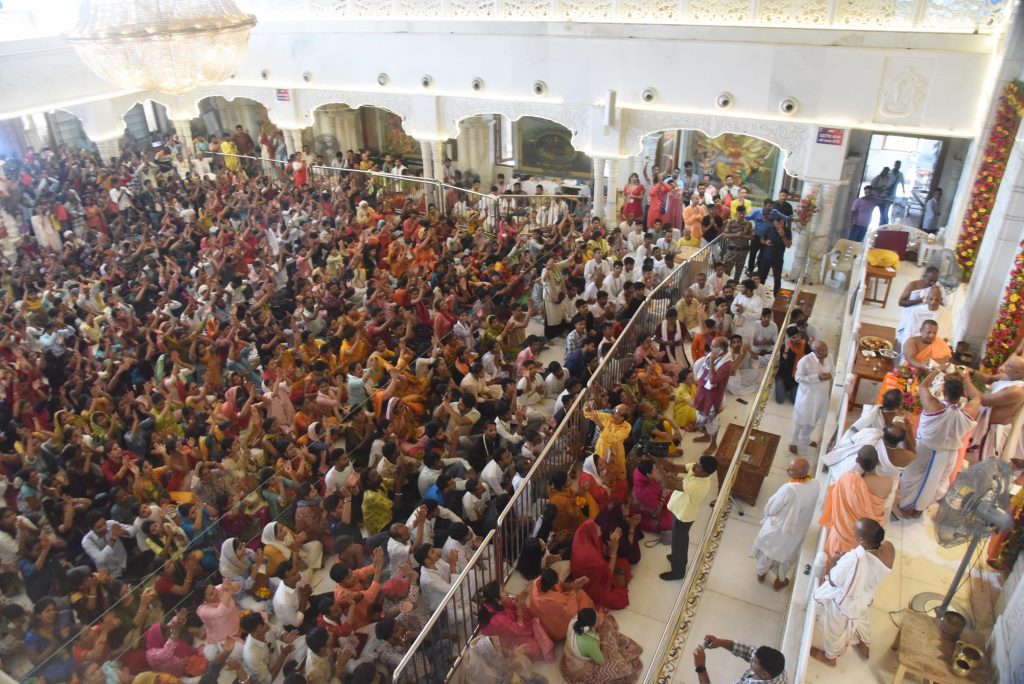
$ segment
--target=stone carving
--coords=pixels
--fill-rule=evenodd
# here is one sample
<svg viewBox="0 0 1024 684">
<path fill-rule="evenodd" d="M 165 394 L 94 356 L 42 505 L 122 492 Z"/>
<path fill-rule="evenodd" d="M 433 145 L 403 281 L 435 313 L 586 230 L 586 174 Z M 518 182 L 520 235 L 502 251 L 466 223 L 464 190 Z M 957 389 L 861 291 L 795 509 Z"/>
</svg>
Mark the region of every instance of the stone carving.
<svg viewBox="0 0 1024 684">
<path fill-rule="evenodd" d="M 928 80 L 912 66 L 906 66 L 896 76 L 883 86 L 878 107 L 879 113 L 888 118 L 906 118 L 916 113 L 926 94 Z"/>
<path fill-rule="evenodd" d="M 729 24 L 752 23 L 751 4 L 748 0 L 720 0 L 716 2 L 688 2 L 686 6 L 686 17 L 688 21 L 699 23 L 720 24 Z"/>
<path fill-rule="evenodd" d="M 898 27 L 907 27 L 912 26 L 916 4 L 913 0 L 838 0 L 835 5 L 834 25 L 855 27 L 892 29 Z"/>
<path fill-rule="evenodd" d="M 604 21 L 616 19 L 614 3 L 610 0 L 558 0 L 559 9 L 558 14 L 566 19 L 578 21 Z"/>
<path fill-rule="evenodd" d="M 493 19 L 498 17 L 498 0 L 447 0 L 447 5 L 448 15 L 455 18 L 474 19 Z"/>
<path fill-rule="evenodd" d="M 713 138 L 727 132 L 748 135 L 766 140 L 778 146 L 785 154 L 784 166 L 789 174 L 800 177 L 804 165 L 808 147 L 814 126 L 804 123 L 746 119 L 735 117 L 649 111 L 645 110 L 623 110 L 623 154 L 630 155 L 640 152 L 643 136 L 656 131 L 677 129 L 698 130 Z"/>
<path fill-rule="evenodd" d="M 523 20 L 544 20 L 553 17 L 555 13 L 553 0 L 501 0 L 501 16 L 506 19 Z"/>
<path fill-rule="evenodd" d="M 680 3 L 675 0 L 620 0 L 618 13 L 620 19 L 633 21 L 652 20 L 659 22 L 677 22 L 681 19 Z"/>
<path fill-rule="evenodd" d="M 827 24 L 829 17 L 828 0 L 759 0 L 757 12 L 757 22 L 772 25 L 786 25 L 819 26 Z"/>
</svg>

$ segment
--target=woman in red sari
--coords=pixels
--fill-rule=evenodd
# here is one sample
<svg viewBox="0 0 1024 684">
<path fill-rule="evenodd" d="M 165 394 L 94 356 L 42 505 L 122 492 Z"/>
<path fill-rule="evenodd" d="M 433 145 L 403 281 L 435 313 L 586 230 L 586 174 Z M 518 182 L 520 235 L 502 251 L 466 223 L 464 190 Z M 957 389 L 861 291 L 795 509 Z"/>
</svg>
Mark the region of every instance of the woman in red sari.
<svg viewBox="0 0 1024 684">
<path fill-rule="evenodd" d="M 639 179 L 638 174 L 634 173 L 629 176 L 629 179 L 623 190 L 624 202 L 622 208 L 622 216 L 625 221 L 631 219 L 638 221 L 642 219 L 642 201 L 644 193 L 644 188 Z"/>
<path fill-rule="evenodd" d="M 618 558 L 619 542 L 622 534 L 620 529 L 615 529 L 609 539 L 608 556 L 598 526 L 593 520 L 587 520 L 578 529 L 573 538 L 571 561 L 571 574 L 576 579 L 587 577 L 588 581 L 584 589 L 596 606 L 616 610 L 629 606 L 629 596 L 625 578 L 629 576 L 629 564 L 627 560 Z"/>
</svg>

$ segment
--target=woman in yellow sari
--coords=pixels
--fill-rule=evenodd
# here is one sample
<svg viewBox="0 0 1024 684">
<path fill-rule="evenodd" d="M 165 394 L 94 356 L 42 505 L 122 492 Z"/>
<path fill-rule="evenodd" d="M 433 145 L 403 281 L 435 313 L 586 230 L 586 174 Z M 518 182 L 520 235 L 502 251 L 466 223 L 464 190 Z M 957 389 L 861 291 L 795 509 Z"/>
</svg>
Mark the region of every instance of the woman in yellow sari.
<svg viewBox="0 0 1024 684">
<path fill-rule="evenodd" d="M 682 369 L 678 376 L 679 384 L 675 391 L 673 399 L 672 416 L 673 422 L 683 430 L 693 431 L 697 420 L 697 413 L 693 405 L 697 388 L 695 380 L 690 369 Z"/>
<path fill-rule="evenodd" d="M 230 139 L 225 139 L 220 144 L 220 149 L 223 154 L 223 158 L 225 166 L 230 172 L 237 172 L 239 168 L 239 158 L 238 160 L 239 151 L 234 142 Z M 237 155 L 235 156 L 228 156 L 230 155 Z"/>
</svg>

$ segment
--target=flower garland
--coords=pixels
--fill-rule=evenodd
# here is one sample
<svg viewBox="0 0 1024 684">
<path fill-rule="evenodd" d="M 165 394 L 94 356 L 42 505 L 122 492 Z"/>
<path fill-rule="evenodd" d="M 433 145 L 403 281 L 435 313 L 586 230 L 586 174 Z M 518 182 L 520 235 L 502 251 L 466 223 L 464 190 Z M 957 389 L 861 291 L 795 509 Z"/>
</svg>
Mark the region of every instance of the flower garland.
<svg viewBox="0 0 1024 684">
<path fill-rule="evenodd" d="M 902 401 L 903 408 L 909 413 L 918 414 L 922 411 L 922 407 L 919 392 L 919 382 L 926 375 L 911 366 L 903 364 L 894 371 L 895 376 L 901 381 Z"/>
<path fill-rule="evenodd" d="M 1021 300 L 1024 289 L 1024 241 L 1022 241 L 1009 277 L 1009 281 L 997 313 L 995 324 L 989 334 L 985 347 L 984 365 L 990 372 L 1000 367 L 1015 349 L 1021 333 L 1024 329 L 1024 304 Z"/>
<path fill-rule="evenodd" d="M 963 282 L 968 281 L 976 261 L 978 248 L 985 233 L 1010 154 L 1015 136 L 1024 116 L 1024 100 L 1021 95 L 1024 83 L 1013 80 L 1005 86 L 983 154 L 983 160 L 974 183 L 970 203 L 964 219 L 956 250 L 957 258 L 963 270 Z"/>
<path fill-rule="evenodd" d="M 809 224 L 814 215 L 818 211 L 817 196 L 816 192 L 812 192 L 802 197 L 799 205 L 795 213 L 794 220 L 805 226 Z"/>
</svg>

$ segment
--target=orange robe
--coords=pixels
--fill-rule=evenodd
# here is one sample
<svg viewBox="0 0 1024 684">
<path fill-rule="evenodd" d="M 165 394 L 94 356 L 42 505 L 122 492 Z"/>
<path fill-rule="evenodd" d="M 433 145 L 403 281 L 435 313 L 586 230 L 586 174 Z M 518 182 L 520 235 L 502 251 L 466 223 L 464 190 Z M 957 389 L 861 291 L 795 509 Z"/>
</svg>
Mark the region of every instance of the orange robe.
<svg viewBox="0 0 1024 684">
<path fill-rule="evenodd" d="M 850 472 L 843 474 L 836 482 L 830 485 L 819 525 L 829 528 L 824 551 L 829 558 L 838 553 L 844 553 L 854 548 L 857 544 L 854 529 L 857 520 L 864 517 L 872 518 L 884 526 L 886 522 L 886 498 L 876 496 L 869 491 L 860 472 Z"/>
<path fill-rule="evenodd" d="M 530 611 L 537 617 L 548 636 L 554 641 L 560 641 L 566 637 L 569 624 L 577 615 L 580 610 L 587 608 L 594 608 L 594 603 L 586 593 L 580 589 L 565 591 L 561 584 L 546 592 L 540 589 L 540 578 L 536 578 L 531 585 L 529 601 Z"/>
<path fill-rule="evenodd" d="M 916 362 L 925 364 L 932 359 L 945 358 L 950 358 L 952 355 L 952 351 L 948 344 L 942 339 L 937 337 L 934 341 L 922 349 L 914 358 Z M 892 389 L 898 389 L 901 391 L 907 391 L 902 381 L 894 371 L 886 374 L 876 399 L 876 404 L 881 404 L 883 396 L 886 392 Z"/>
</svg>

